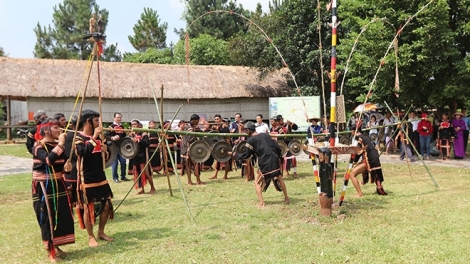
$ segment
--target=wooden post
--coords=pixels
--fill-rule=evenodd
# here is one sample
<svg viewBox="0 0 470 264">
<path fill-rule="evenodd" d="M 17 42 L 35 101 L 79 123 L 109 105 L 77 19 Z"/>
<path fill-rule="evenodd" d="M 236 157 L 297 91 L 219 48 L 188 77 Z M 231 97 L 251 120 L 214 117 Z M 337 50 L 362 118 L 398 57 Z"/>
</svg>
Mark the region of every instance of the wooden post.
<svg viewBox="0 0 470 264">
<path fill-rule="evenodd" d="M 11 123 L 12 120 L 11 117 L 11 98 L 8 94 L 6 103 L 7 111 L 7 122 L 9 126 L 13 125 Z M 11 143 L 12 141 L 12 128 L 10 127 L 6 130 L 7 134 L 7 143 Z"/>
</svg>

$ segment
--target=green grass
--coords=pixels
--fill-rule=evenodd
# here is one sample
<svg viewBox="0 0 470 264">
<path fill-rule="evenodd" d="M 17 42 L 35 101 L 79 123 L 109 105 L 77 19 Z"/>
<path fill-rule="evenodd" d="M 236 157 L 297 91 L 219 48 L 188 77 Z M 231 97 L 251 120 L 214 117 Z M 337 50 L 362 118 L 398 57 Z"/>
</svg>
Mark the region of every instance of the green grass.
<svg viewBox="0 0 470 264">
<path fill-rule="evenodd" d="M 298 168 L 300 179 L 287 178 L 285 183 L 292 203 L 284 206 L 282 193 L 276 192 L 272 186 L 264 194 L 266 208 L 260 210 L 256 206 L 257 200 L 253 183 L 245 183 L 238 172 L 231 172 L 228 180 L 206 180 L 213 172 L 203 172 L 202 179 L 208 183 L 204 186 L 186 186 L 185 176 L 180 178 L 195 222 L 189 216 L 175 176 L 171 176 L 174 197 L 169 196 L 167 180 L 163 176 L 154 177 L 157 191 L 155 195 L 136 195 L 134 190 L 117 210 L 114 220 L 108 221 L 106 232 L 116 240 L 110 243 L 100 241 L 100 247 L 90 249 L 87 245 L 86 232 L 76 227 L 76 244 L 61 247 L 70 253 L 65 259 L 64 263 L 346 263 L 464 263 L 468 260 L 467 245 L 470 240 L 469 205 L 468 187 L 470 183 L 469 170 L 456 168 L 429 167 L 441 188 L 437 190 L 423 166 L 411 166 L 412 178 L 404 165 L 384 164 L 385 179 L 384 186 L 389 196 L 374 195 L 375 187 L 368 184 L 363 187 L 365 197 L 353 198 L 355 192 L 353 186 L 349 186 L 343 206 L 330 217 L 319 217 L 318 199 L 310 165 L 302 162 Z M 40 233 L 32 207 L 30 173 L 0 177 L 0 213 L 2 217 L 0 228 L 0 263 L 43 263 L 47 255 L 41 243 Z M 113 202 L 115 207 L 120 203 L 130 187 L 130 183 L 124 182 L 119 184 L 111 183 L 115 198 Z M 339 169 L 338 190 L 342 186 L 345 164 L 341 163 Z"/>
<path fill-rule="evenodd" d="M 24 142 L 23 143 L 13 144 L 0 144 L 0 155 L 5 155 L 19 157 L 26 158 L 30 158 L 32 157 L 30 153 L 28 151 Z"/>
</svg>

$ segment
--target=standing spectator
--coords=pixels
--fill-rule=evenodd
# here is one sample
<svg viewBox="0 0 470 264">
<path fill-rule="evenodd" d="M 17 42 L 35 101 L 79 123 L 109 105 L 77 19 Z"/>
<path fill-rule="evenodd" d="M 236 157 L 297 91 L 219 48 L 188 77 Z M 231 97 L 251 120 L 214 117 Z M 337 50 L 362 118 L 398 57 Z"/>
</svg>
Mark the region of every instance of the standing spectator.
<svg viewBox="0 0 470 264">
<path fill-rule="evenodd" d="M 395 147 L 394 146 L 392 137 L 394 132 L 394 129 L 392 125 L 395 124 L 396 121 L 395 120 L 392 116 L 390 112 L 387 112 L 385 117 L 383 121 L 383 125 L 388 127 L 385 127 L 385 131 L 386 139 L 385 137 L 386 152 L 387 154 L 391 154 L 391 148 Z"/>
<path fill-rule="evenodd" d="M 379 125 L 377 121 L 376 120 L 376 116 L 374 115 L 372 115 L 369 122 L 367 124 L 367 128 L 369 128 L 369 138 L 371 138 L 372 139 L 374 134 L 375 134 L 375 140 L 372 140 L 371 140 L 375 147 L 378 143 L 378 131 L 376 127 Z M 355 127 L 357 125 L 355 124 L 351 127 Z"/>
<path fill-rule="evenodd" d="M 468 141 L 469 136 L 470 122 L 470 117 L 466 116 L 467 109 L 465 108 L 462 109 L 462 114 L 464 115 L 462 119 L 465 123 L 466 125 L 464 130 L 463 130 L 464 148 L 464 153 L 466 153 Z"/>
<path fill-rule="evenodd" d="M 229 129 L 230 133 L 241 133 L 239 128 L 242 122 L 241 117 L 242 119 L 242 114 L 240 113 L 236 113 L 235 116 L 235 121 L 230 124 Z M 233 145 L 238 143 L 239 139 L 238 137 L 231 137 L 232 145 Z"/>
<path fill-rule="evenodd" d="M 415 147 L 418 153 L 414 153 L 416 154 L 418 154 L 420 153 L 420 149 L 419 132 L 417 131 L 418 127 L 419 120 L 416 115 L 415 111 L 411 111 L 409 114 L 409 116 L 408 120 L 412 125 L 412 127 L 411 140 Z"/>
<path fill-rule="evenodd" d="M 442 118 L 443 119 L 438 122 L 438 128 L 437 126 L 438 134 L 437 145 L 441 153 L 442 159 L 445 160 L 450 157 L 450 149 L 451 145 L 450 142 L 452 137 L 453 139 L 454 135 L 454 129 L 451 122 L 448 118 L 448 114 L 444 113 L 443 115 L 442 113 Z"/>
<path fill-rule="evenodd" d="M 258 114 L 256 117 L 256 122 L 255 124 L 256 128 L 256 132 L 259 133 L 269 133 L 269 129 L 268 125 L 263 122 L 263 118 L 262 114 Z"/>
<path fill-rule="evenodd" d="M 420 142 L 421 152 L 423 157 L 428 160 L 430 159 L 429 154 L 430 156 L 430 148 L 431 136 L 433 131 L 433 127 L 432 123 L 428 120 L 428 117 L 426 113 L 422 113 L 421 118 L 422 119 L 418 124 L 418 130 L 420 137 Z"/>
<path fill-rule="evenodd" d="M 309 140 L 309 144 L 312 145 L 317 141 L 317 136 L 312 136 L 315 134 L 319 134 L 323 131 L 322 130 L 320 125 L 318 125 L 318 121 L 321 119 L 319 118 L 312 117 L 307 120 L 311 122 L 311 124 L 307 131 L 307 139 Z M 313 140 L 310 140 L 311 139 Z"/>
<path fill-rule="evenodd" d="M 398 131 L 397 135 L 395 139 L 395 142 L 400 142 L 401 153 L 400 156 L 400 160 L 405 160 L 403 159 L 407 158 L 412 162 L 416 161 L 415 160 L 414 156 L 409 143 L 408 138 L 411 138 L 410 137 L 412 133 L 412 125 L 408 122 L 403 122 L 402 124 L 397 126 Z"/>
<path fill-rule="evenodd" d="M 353 113 L 353 114 L 350 118 L 347 125 L 347 128 L 349 131 L 350 127 L 351 127 L 355 125 L 357 120 L 359 119 L 359 113 L 357 112 L 355 113 Z"/>
<path fill-rule="evenodd" d="M 114 115 L 114 122 L 108 127 L 114 130 L 107 132 L 106 136 L 112 140 L 117 147 L 120 140 L 125 137 L 124 128 L 121 124 L 122 114 L 117 111 Z M 119 184 L 118 172 L 117 174 L 118 164 L 120 164 L 121 168 L 120 173 L 121 171 L 121 181 L 130 181 L 126 177 L 126 159 L 121 156 L 118 151 L 116 160 L 113 163 L 111 167 L 112 171 L 113 181 Z"/>
<path fill-rule="evenodd" d="M 457 109 L 457 112 L 453 114 L 454 119 L 452 121 L 452 125 L 454 128 L 455 133 L 454 144 L 454 153 L 455 159 L 462 159 L 465 157 L 464 142 L 464 130 L 466 126 L 465 122 L 466 121 L 462 120 L 463 114 L 460 109 Z"/>
</svg>

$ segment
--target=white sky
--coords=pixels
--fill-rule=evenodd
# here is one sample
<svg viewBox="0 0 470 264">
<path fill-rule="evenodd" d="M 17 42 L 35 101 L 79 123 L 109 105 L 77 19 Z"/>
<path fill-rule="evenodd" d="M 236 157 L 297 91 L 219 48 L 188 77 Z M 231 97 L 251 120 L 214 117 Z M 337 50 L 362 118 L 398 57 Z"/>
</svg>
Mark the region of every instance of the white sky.
<svg viewBox="0 0 470 264">
<path fill-rule="evenodd" d="M 33 30 L 39 22 L 42 27 L 52 25 L 52 19 L 53 7 L 64 1 L 58 0 L 0 0 L 0 45 L 8 55 L 13 58 L 33 58 L 33 52 L 36 41 L 35 34 Z M 144 7 L 149 7 L 156 10 L 162 22 L 168 22 L 167 43 L 178 41 L 178 37 L 173 31 L 174 28 L 185 28 L 185 22 L 181 20 L 181 16 L 184 10 L 184 4 L 179 0 L 137 0 L 133 1 L 111 0 L 96 0 L 101 9 L 107 9 L 109 12 L 109 21 L 106 32 L 108 43 L 118 43 L 118 48 L 122 53 L 127 52 L 135 52 L 128 40 L 128 36 L 133 34 L 133 27 L 139 19 Z M 263 11 L 267 11 L 270 0 L 239 0 L 236 2 L 242 4 L 245 9 L 254 11 L 258 2 L 262 4 Z"/>
</svg>

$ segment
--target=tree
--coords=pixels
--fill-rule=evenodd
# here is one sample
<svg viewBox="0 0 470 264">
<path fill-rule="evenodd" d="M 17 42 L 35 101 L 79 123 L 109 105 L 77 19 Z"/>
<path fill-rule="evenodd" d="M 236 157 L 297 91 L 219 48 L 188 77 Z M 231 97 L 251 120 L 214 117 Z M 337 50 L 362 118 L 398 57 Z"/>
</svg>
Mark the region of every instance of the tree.
<svg viewBox="0 0 470 264">
<path fill-rule="evenodd" d="M 113 44 L 109 46 L 103 50 L 103 54 L 101 54 L 100 58 L 102 61 L 113 62 L 118 62 L 122 61 L 122 57 L 121 53 L 117 48 L 117 44 L 118 46 L 117 42 L 115 45 Z"/>
<path fill-rule="evenodd" d="M 6 56 L 6 55 L 3 48 L 1 46 L 0 49 L 0 57 L 2 57 Z"/>
<path fill-rule="evenodd" d="M 227 43 L 223 40 L 217 39 L 210 35 L 203 34 L 196 38 L 190 39 L 190 47 L 189 51 L 191 64 L 198 65 L 228 65 L 229 60 L 227 52 Z M 185 47 L 185 40 L 181 40 L 175 45 L 174 56 L 174 64 L 186 64 L 186 59 L 187 51 Z"/>
<path fill-rule="evenodd" d="M 242 18 L 229 12 L 234 12 L 249 17 L 249 11 L 245 10 L 241 4 L 237 5 L 236 0 L 184 0 L 186 7 L 185 13 L 183 15 L 187 25 L 188 34 L 190 38 L 195 38 L 202 34 L 207 34 L 219 39 L 227 40 L 238 33 L 247 31 L 248 27 L 246 21 Z M 184 29 L 176 30 L 175 28 L 175 33 L 179 34 L 181 39 L 184 39 L 186 33 Z M 216 13 L 217 10 L 227 11 L 227 13 Z M 208 12 L 214 12 L 200 18 L 198 18 Z"/>
<path fill-rule="evenodd" d="M 160 20 L 158 15 L 156 11 L 150 8 L 144 8 L 144 11 L 141 15 L 141 17 L 133 28 L 134 32 L 134 36 L 128 36 L 130 42 L 135 49 L 141 52 L 145 51 L 149 48 L 153 48 L 162 49 L 166 47 L 166 32 L 168 28 L 167 22 L 160 25 Z"/>
<path fill-rule="evenodd" d="M 262 35 L 255 26 L 251 25 L 247 34 L 239 35 L 230 41 L 229 46 L 231 60 L 235 64 L 260 68 L 262 75 L 274 70 L 287 66 L 295 77 L 295 81 L 301 89 L 303 95 L 321 95 L 321 74 L 319 46 L 323 47 L 323 63 L 327 62 L 331 45 L 328 43 L 329 29 L 327 25 L 329 21 L 329 15 L 326 11 L 318 18 L 316 10 L 317 6 L 316 1 L 306 0 L 292 0 L 288 1 L 275 1 L 270 7 L 271 12 L 258 18 L 252 14 L 254 22 L 262 28 L 267 34 L 269 39 Z M 287 65 L 283 65 L 279 55 L 271 44 L 271 40 L 278 49 L 282 55 Z M 321 23 L 322 43 L 320 43 L 317 26 L 319 18 Z M 290 87 L 296 87 L 289 75 L 287 80 Z M 293 90 L 293 95 L 298 93 Z M 327 80 L 325 77 L 325 85 Z"/>
<path fill-rule="evenodd" d="M 148 48 L 147 50 L 143 52 L 133 53 L 125 53 L 124 56 L 123 61 L 127 62 L 138 63 L 146 63 L 167 64 L 172 64 L 173 62 L 173 54 L 172 49 L 168 48 L 160 49 L 152 48 Z"/>
<path fill-rule="evenodd" d="M 273 43 L 277 44 L 277 37 L 280 32 L 282 32 L 282 26 L 278 17 L 273 14 L 263 14 L 261 5 L 258 3 L 256 11 L 251 14 L 250 18 L 253 24 L 250 23 L 247 33 L 240 33 L 233 37 L 228 42 L 228 52 L 231 65 L 246 66 L 257 68 L 260 73 L 261 78 L 262 77 L 271 72 L 282 68 L 281 60 L 275 49 L 267 38 L 258 28 L 259 26 L 273 41 Z"/>
<path fill-rule="evenodd" d="M 101 15 L 101 19 L 103 23 L 103 32 L 105 32 L 109 13 L 105 8 L 101 10 L 94 0 L 64 0 L 64 2 L 53 8 L 53 26 L 43 27 L 38 23 L 34 31 L 37 38 L 33 53 L 36 58 L 65 59 L 70 59 L 87 60 L 91 52 L 93 45 L 87 40 L 82 38 L 89 33 L 89 21 L 92 16 L 92 12 Z M 116 45 L 111 45 L 108 52 L 115 51 L 114 55 L 109 54 L 108 57 L 115 57 L 116 59 L 120 56 L 117 52 Z"/>
<path fill-rule="evenodd" d="M 346 85 L 346 96 L 363 99 L 372 81 L 379 64 L 383 64 L 373 91 L 377 102 L 386 101 L 396 107 L 406 108 L 412 104 L 416 107 L 426 108 L 437 108 L 441 110 L 447 106 L 452 112 L 459 105 L 465 104 L 469 94 L 468 89 L 463 85 L 469 82 L 470 78 L 466 64 L 470 47 L 470 35 L 468 35 L 470 4 L 463 0 L 448 1 L 442 0 L 435 1 L 414 18 L 410 24 L 402 31 L 398 39 L 399 47 L 398 63 L 399 67 L 400 87 L 399 98 L 395 96 L 394 86 L 395 70 L 395 56 L 393 51 L 382 61 L 385 51 L 399 28 L 423 6 L 423 2 L 410 0 L 398 2 L 390 0 L 386 1 L 372 2 L 365 0 L 346 0 L 342 2 L 340 15 L 343 19 L 341 26 L 348 28 L 349 32 L 347 38 L 339 49 L 340 57 L 344 59 L 348 56 L 356 36 L 363 26 L 375 17 L 379 18 L 386 17 L 388 20 L 380 20 L 369 27 L 361 38 L 349 66 L 349 75 Z"/>
</svg>

